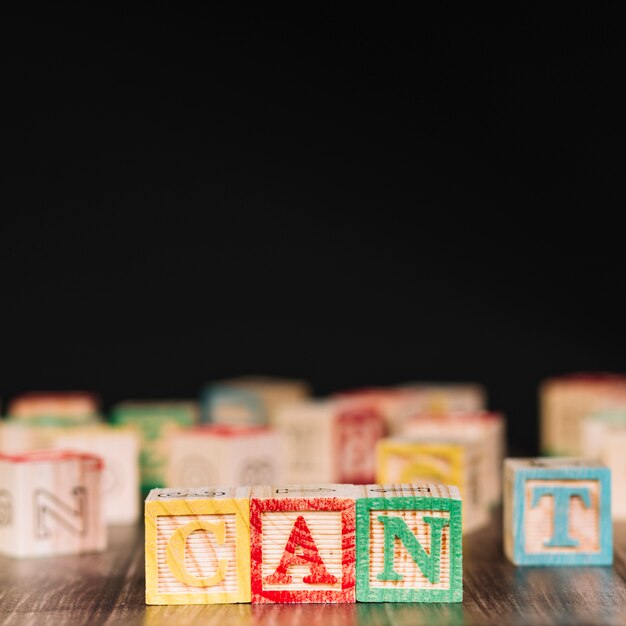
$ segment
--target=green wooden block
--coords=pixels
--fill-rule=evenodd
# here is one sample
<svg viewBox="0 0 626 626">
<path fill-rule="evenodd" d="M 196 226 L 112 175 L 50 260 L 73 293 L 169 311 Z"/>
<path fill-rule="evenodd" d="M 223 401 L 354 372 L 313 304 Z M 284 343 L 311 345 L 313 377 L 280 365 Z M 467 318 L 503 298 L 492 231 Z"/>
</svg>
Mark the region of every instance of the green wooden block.
<svg viewBox="0 0 626 626">
<path fill-rule="evenodd" d="M 148 402 L 128 401 L 114 407 L 111 416 L 111 420 L 114 424 L 135 426 L 139 432 L 141 440 L 140 465 L 142 491 L 147 492 L 154 488 L 160 488 L 165 486 L 165 474 L 167 462 L 167 435 L 171 430 L 194 425 L 198 420 L 198 407 L 195 402 L 187 401 L 152 401 Z"/>
<path fill-rule="evenodd" d="M 462 504 L 458 487 L 421 483 L 408 485 L 369 485 L 361 487 L 361 495 L 356 502 L 357 563 L 356 568 L 357 602 L 461 602 L 463 594 L 462 577 Z"/>
</svg>

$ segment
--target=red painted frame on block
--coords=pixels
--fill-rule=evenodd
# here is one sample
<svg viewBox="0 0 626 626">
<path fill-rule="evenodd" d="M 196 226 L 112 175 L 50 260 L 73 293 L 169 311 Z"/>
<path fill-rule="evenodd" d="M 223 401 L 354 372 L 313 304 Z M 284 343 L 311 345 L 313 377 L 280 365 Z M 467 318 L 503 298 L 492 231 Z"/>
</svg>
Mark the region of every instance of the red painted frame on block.
<svg viewBox="0 0 626 626">
<path fill-rule="evenodd" d="M 356 601 L 355 589 L 356 585 L 356 552 L 355 548 L 356 534 L 356 501 L 348 498 L 334 498 L 270 498 L 262 499 L 252 498 L 250 504 L 251 556 L 251 587 L 253 603 L 352 603 Z M 264 590 L 262 571 L 263 556 L 262 541 L 262 514 L 269 511 L 340 511 L 342 526 L 342 579 L 341 590 L 299 590 L 295 591 L 281 590 Z"/>
</svg>

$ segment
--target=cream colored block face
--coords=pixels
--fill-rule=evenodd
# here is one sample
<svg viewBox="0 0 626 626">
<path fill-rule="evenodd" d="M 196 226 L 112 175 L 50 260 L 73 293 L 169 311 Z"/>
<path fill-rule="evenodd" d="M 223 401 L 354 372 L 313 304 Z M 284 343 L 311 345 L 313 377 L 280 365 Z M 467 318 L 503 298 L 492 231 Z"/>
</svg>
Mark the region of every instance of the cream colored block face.
<svg viewBox="0 0 626 626">
<path fill-rule="evenodd" d="M 250 602 L 249 488 L 216 488 L 212 489 L 154 489 L 146 499 L 146 603 L 151 604 L 196 604 Z"/>
<path fill-rule="evenodd" d="M 0 457 L 0 551 L 14 557 L 26 557 L 71 554 L 103 550 L 106 544 L 106 531 L 101 503 L 101 462 L 97 457 L 54 451 Z"/>
<path fill-rule="evenodd" d="M 284 436 L 286 482 L 303 484 L 333 482 L 335 477 L 334 438 L 334 405 L 329 402 L 305 402 L 283 407 L 277 414 L 273 423 Z"/>
<path fill-rule="evenodd" d="M 104 512 L 106 521 L 111 524 L 127 524 L 136 522 L 139 516 L 139 438 L 134 430 L 108 428 L 103 426 L 99 428 L 74 430 L 60 434 L 52 438 L 52 443 L 55 448 L 76 450 L 100 456 L 104 461 L 102 488 Z"/>
<path fill-rule="evenodd" d="M 166 480 L 169 487 L 236 486 L 266 484 L 283 477 L 284 469 L 283 443 L 281 434 L 265 428 L 245 427 L 229 427 L 217 426 L 176 433 L 170 439 Z"/>
</svg>

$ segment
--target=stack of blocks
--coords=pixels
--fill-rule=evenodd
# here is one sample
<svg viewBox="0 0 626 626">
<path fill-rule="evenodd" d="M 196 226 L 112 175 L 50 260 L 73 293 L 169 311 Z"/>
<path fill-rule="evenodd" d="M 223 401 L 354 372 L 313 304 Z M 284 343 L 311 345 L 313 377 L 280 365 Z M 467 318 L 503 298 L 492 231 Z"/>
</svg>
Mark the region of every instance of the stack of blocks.
<svg viewBox="0 0 626 626">
<path fill-rule="evenodd" d="M 558 459 L 507 459 L 505 463 L 504 516 L 504 546 L 507 557 L 517 565 L 611 565 L 613 557 L 612 540 L 610 469 L 584 459 Z"/>
<path fill-rule="evenodd" d="M 17 558 L 79 553 L 104 550 L 106 542 L 106 530 L 101 502 L 101 485 L 102 463 L 100 458 L 92 455 L 65 451 L 50 450 L 13 455 L 0 454 L 0 552 Z"/>
<path fill-rule="evenodd" d="M 460 602 L 462 597 L 461 499 L 457 488 L 440 485 L 375 485 L 317 484 L 184 490 L 154 489 L 146 499 L 146 603 L 151 604 L 225 603 L 230 602 L 276 603 L 329 603 L 394 601 L 399 602 Z"/>
</svg>

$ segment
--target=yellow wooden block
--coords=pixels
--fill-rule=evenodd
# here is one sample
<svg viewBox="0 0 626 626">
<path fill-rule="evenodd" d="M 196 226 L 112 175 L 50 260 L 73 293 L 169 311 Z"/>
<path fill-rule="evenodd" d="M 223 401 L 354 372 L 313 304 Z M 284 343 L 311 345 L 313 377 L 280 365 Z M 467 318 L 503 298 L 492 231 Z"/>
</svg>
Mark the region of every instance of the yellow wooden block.
<svg viewBox="0 0 626 626">
<path fill-rule="evenodd" d="M 381 484 L 432 482 L 457 486 L 464 501 L 463 532 L 470 532 L 487 524 L 489 519 L 489 492 L 478 481 L 484 471 L 483 467 L 487 460 L 482 453 L 483 449 L 481 442 L 473 440 L 453 439 L 435 441 L 397 438 L 380 440 L 377 449 L 377 482 Z"/>
<path fill-rule="evenodd" d="M 146 604 L 201 604 L 251 602 L 250 577 L 250 489 L 246 487 L 232 488 L 166 489 L 153 489 L 145 501 Z"/>
</svg>

